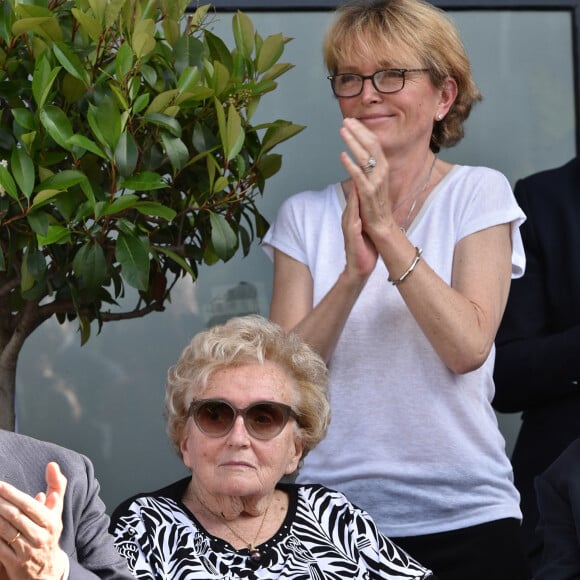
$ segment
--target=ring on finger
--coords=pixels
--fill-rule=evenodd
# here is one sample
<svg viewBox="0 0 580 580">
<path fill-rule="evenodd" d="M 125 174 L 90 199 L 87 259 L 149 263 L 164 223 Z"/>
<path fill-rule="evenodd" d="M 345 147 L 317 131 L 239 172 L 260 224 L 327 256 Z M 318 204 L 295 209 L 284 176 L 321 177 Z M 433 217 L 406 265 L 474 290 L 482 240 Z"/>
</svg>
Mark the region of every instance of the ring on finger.
<svg viewBox="0 0 580 580">
<path fill-rule="evenodd" d="M 18 531 L 17 532 L 13 539 L 8 542 L 8 545 L 12 545 L 21 535 L 21 533 L 22 532 Z"/>
<path fill-rule="evenodd" d="M 369 156 L 369 157 L 366 164 L 367 165 L 361 166 L 361 170 L 366 174 L 372 172 L 375 167 L 377 163 L 376 159 L 372 156 Z"/>
</svg>

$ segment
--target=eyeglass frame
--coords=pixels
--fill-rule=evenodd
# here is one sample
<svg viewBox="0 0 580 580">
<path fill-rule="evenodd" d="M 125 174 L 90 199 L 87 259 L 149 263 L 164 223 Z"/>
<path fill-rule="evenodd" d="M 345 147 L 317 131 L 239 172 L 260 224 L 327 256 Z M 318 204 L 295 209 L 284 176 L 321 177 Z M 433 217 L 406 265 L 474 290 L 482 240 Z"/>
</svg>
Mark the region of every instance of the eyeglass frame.
<svg viewBox="0 0 580 580">
<path fill-rule="evenodd" d="M 224 437 L 231 432 L 237 420 L 238 416 L 242 416 L 245 428 L 249 435 L 259 440 L 264 441 L 271 440 L 280 435 L 286 426 L 290 418 L 294 418 L 298 423 L 300 415 L 289 405 L 277 401 L 263 400 L 256 401 L 244 408 L 238 408 L 226 399 L 214 398 L 194 400 L 188 406 L 187 417 L 192 417 L 194 422 L 201 433 L 209 437 L 214 438 Z M 247 411 L 259 405 L 270 405 L 279 409 L 282 413 L 283 420 L 278 432 L 271 436 L 267 437 L 262 437 L 256 434 L 253 429 L 248 427 L 247 418 Z M 208 403 L 219 403 L 224 404 L 234 411 L 234 417 L 228 429 L 222 433 L 218 434 L 207 433 L 198 422 L 197 412 L 203 405 Z"/>
<path fill-rule="evenodd" d="M 431 69 L 425 68 L 417 68 L 413 69 L 405 68 L 388 68 L 378 70 L 370 75 L 364 75 L 357 73 L 348 72 L 331 75 L 327 75 L 327 79 L 331 81 L 331 88 L 334 94 L 338 98 L 353 98 L 359 96 L 362 92 L 364 88 L 364 82 L 370 79 L 373 86 L 376 91 L 382 94 L 394 94 L 400 92 L 404 88 L 406 80 L 406 73 L 413 72 L 427 72 Z M 344 96 L 337 94 L 334 84 L 334 79 L 344 75 L 351 75 L 361 79 L 360 91 L 357 93 L 352 95 Z M 378 73 L 389 72 L 399 72 L 402 79 L 402 84 L 399 89 L 392 91 L 384 91 L 378 88 L 375 82 L 375 77 Z"/>
</svg>

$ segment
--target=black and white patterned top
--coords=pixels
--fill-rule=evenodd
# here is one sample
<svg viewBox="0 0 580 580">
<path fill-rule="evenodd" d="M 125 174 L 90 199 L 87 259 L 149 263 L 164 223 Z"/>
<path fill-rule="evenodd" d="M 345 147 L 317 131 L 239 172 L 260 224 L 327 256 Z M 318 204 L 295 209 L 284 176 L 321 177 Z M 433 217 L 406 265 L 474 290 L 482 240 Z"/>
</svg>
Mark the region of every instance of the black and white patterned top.
<svg viewBox="0 0 580 580">
<path fill-rule="evenodd" d="M 374 580 L 435 579 L 432 574 L 379 532 L 369 515 L 349 502 L 344 495 L 319 485 L 279 484 L 278 488 L 290 495 L 288 513 L 278 532 L 269 540 L 257 547 L 262 557 L 258 563 L 251 559 L 247 549 L 235 550 L 229 543 L 208 533 L 180 500 L 191 478 L 186 478 L 156 492 L 134 496 L 121 504 L 112 515 L 110 531 L 114 535 L 116 548 L 127 560 L 130 569 L 137 579 L 174 580 L 276 580 Z"/>
</svg>

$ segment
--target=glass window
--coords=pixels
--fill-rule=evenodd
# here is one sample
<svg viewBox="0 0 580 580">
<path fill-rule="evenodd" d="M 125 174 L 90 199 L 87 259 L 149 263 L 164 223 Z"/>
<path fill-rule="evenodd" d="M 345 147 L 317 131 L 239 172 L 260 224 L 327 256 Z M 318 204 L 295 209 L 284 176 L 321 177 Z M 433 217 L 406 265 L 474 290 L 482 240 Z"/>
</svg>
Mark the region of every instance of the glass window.
<svg viewBox="0 0 580 580">
<path fill-rule="evenodd" d="M 17 383 L 18 428 L 21 432 L 67 445 L 90 456 L 101 481 L 103 496 L 110 509 L 131 494 L 160 487 L 187 473 L 166 437 L 163 416 L 164 376 L 193 334 L 210 324 L 233 315 L 256 311 L 267 316 L 271 289 L 272 265 L 256 243 L 247 258 L 236 257 L 226 264 L 201 268 L 197 284 L 184 279 L 174 293 L 172 302 L 164 313 L 154 313 L 142 319 L 107 324 L 81 348 L 75 325 L 60 326 L 54 319 L 43 325 L 27 341 L 20 358 Z M 456 147 L 441 154 L 452 162 L 495 167 L 505 173 L 513 185 L 517 178 L 563 163 L 575 155 L 576 131 L 571 15 L 570 11 L 458 10 L 450 12 L 463 34 L 476 79 L 484 96 L 467 122 L 465 139 Z M 338 131 L 341 118 L 322 65 L 321 41 L 330 13 L 326 11 L 248 12 L 261 36 L 281 32 L 292 38 L 283 57 L 297 66 L 281 78 L 278 90 L 264 98 L 259 114 L 265 119 L 285 118 L 308 128 L 278 150 L 284 155 L 282 171 L 268 182 L 260 207 L 267 218 L 272 219 L 284 198 L 303 189 L 318 189 L 345 176 L 338 156 L 343 147 Z M 231 13 L 220 13 L 213 28 L 231 44 Z M 513 416 L 501 423 L 509 445 L 517 424 Z"/>
</svg>

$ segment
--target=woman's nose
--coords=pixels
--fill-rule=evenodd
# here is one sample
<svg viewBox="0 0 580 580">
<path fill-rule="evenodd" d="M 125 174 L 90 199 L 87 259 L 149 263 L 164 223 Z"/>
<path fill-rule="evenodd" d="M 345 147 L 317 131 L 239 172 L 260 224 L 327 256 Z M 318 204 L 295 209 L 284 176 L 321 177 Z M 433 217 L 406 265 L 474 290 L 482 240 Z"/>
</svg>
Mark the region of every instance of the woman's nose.
<svg viewBox="0 0 580 580">
<path fill-rule="evenodd" d="M 251 437 L 245 426 L 244 419 L 242 415 L 238 415 L 235 420 L 231 430 L 228 435 L 228 443 L 235 445 L 245 445 L 249 444 Z"/>
<path fill-rule="evenodd" d="M 371 78 L 364 78 L 363 81 L 363 85 L 362 90 L 360 96 L 363 101 L 371 101 L 378 100 L 382 99 L 382 95 L 375 87 L 373 83 Z"/>
</svg>

